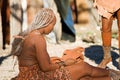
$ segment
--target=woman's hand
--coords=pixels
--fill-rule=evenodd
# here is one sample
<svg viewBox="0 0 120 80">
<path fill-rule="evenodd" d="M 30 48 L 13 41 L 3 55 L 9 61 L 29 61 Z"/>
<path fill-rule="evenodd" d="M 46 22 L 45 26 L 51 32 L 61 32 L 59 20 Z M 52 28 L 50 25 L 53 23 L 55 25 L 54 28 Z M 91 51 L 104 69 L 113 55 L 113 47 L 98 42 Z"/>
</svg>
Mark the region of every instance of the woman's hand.
<svg viewBox="0 0 120 80">
<path fill-rule="evenodd" d="M 54 64 L 58 62 L 61 62 L 62 61 L 61 58 L 57 57 L 51 57 L 50 60 L 52 64 Z"/>
<path fill-rule="evenodd" d="M 75 64 L 76 62 L 76 60 L 72 59 L 68 59 L 64 61 L 61 61 L 55 63 L 59 65 L 59 68 L 63 66 L 66 67 L 64 66 L 69 66 Z"/>
</svg>

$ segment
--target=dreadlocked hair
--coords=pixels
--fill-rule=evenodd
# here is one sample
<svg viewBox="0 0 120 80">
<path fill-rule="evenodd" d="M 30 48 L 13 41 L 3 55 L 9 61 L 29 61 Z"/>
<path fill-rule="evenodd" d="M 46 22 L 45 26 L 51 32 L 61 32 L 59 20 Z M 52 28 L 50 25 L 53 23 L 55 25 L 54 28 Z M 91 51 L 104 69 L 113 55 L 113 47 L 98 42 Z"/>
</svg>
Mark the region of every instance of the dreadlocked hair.
<svg viewBox="0 0 120 80">
<path fill-rule="evenodd" d="M 18 34 L 18 36 L 22 36 L 23 38 L 15 38 L 12 43 L 12 47 L 11 54 L 14 55 L 19 56 L 22 50 L 23 43 L 24 39 L 23 39 L 26 35 L 27 37 L 27 33 L 28 34 L 32 31 L 38 29 L 48 26 L 53 20 L 55 16 L 55 15 L 52 9 L 46 8 L 44 8 L 39 11 L 38 12 L 32 22 L 30 26 L 24 31 Z"/>
<path fill-rule="evenodd" d="M 32 32 L 30 31 L 41 28 L 46 26 L 50 24 L 55 16 L 53 11 L 51 9 L 47 8 L 48 9 L 44 8 L 38 12 L 33 20 L 33 21 L 30 26 L 29 28 L 28 26 L 28 32 Z"/>
</svg>

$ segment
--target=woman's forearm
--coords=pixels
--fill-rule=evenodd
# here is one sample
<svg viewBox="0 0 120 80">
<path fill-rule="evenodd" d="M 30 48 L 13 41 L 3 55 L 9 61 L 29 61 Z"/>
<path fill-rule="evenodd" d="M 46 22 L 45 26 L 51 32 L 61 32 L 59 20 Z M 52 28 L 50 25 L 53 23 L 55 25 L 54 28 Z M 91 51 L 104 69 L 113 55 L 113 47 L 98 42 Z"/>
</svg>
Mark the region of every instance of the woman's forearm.
<svg viewBox="0 0 120 80">
<path fill-rule="evenodd" d="M 48 65 L 43 67 L 40 69 L 44 72 L 52 71 L 60 68 L 61 67 L 57 64 L 50 64 Z"/>
</svg>

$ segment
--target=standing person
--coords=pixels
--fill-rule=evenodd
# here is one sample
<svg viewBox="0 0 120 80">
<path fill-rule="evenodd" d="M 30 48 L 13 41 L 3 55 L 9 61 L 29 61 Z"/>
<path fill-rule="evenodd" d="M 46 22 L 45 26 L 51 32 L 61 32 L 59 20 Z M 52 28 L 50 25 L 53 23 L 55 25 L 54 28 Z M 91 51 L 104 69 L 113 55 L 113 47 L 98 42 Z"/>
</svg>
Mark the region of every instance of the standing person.
<svg viewBox="0 0 120 80">
<path fill-rule="evenodd" d="M 12 54 L 18 57 L 19 71 L 19 73 L 15 80 L 111 80 L 111 78 L 115 79 L 116 78 L 120 78 L 120 72 L 112 70 L 108 70 L 96 67 L 94 67 L 84 62 L 75 63 L 75 61 L 68 60 L 56 63 L 52 63 L 50 60 L 50 57 L 47 51 L 46 41 L 45 40 L 44 36 L 52 31 L 56 22 L 56 18 L 54 13 L 51 9 L 45 8 L 44 8 L 40 10 L 35 17 L 31 25 L 32 26 L 29 26 L 27 30 L 20 33 L 19 35 L 15 36 L 15 38 L 12 44 L 12 48 L 11 53 Z M 112 75 L 114 74 L 114 76 Z"/>
<path fill-rule="evenodd" d="M 116 17 L 118 22 L 117 21 L 118 25 L 118 31 L 119 37 L 118 35 L 119 47 L 119 56 L 120 54 L 120 0 L 114 0 L 116 1 L 112 0 L 107 0 L 107 3 L 106 0 L 94 0 L 94 5 L 98 11 L 98 12 L 102 17 L 102 29 L 101 27 L 102 40 L 103 44 L 101 45 L 103 45 L 104 57 L 102 61 L 98 66 L 104 68 L 105 68 L 108 63 L 112 61 L 111 52 L 111 46 L 112 32 L 112 22 L 114 18 L 115 17 Z M 120 67 L 120 57 L 119 59 L 119 69 Z"/>
<path fill-rule="evenodd" d="M 72 11 L 70 5 L 70 0 L 54 0 L 57 6 L 58 12 L 60 13 L 62 25 L 62 40 L 69 40 L 71 42 L 75 42 L 76 38 L 76 32 L 74 28 L 74 23 L 72 17 Z"/>
</svg>

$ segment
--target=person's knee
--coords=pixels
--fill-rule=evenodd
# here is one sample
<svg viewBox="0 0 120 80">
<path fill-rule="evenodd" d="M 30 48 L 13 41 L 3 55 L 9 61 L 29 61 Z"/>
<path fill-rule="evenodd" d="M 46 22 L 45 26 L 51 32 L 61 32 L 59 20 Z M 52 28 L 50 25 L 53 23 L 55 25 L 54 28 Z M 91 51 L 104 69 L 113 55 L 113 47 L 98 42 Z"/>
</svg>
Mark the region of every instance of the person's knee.
<svg viewBox="0 0 120 80">
<path fill-rule="evenodd" d="M 111 32 L 111 28 L 107 27 L 103 28 L 101 28 L 101 32 Z"/>
<path fill-rule="evenodd" d="M 120 21 L 118 21 L 118 32 L 120 32 Z"/>
<path fill-rule="evenodd" d="M 89 64 L 85 62 L 81 62 L 81 64 L 80 64 L 83 69 L 85 70 L 90 69 L 92 68 L 90 64 L 89 66 Z"/>
</svg>

